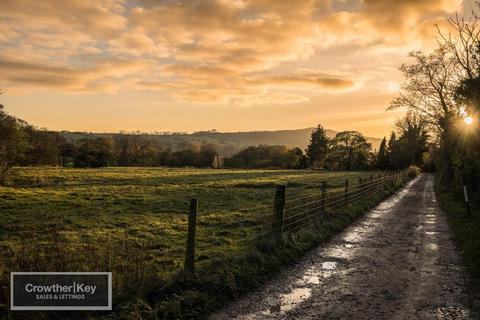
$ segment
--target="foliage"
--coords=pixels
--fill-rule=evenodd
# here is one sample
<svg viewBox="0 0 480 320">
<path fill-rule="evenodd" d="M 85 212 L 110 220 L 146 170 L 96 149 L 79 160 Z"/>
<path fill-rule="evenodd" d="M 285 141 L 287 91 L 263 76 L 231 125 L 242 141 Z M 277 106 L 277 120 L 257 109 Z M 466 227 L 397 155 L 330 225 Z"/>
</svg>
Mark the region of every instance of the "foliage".
<svg viewBox="0 0 480 320">
<path fill-rule="evenodd" d="M 409 178 L 413 178 L 421 174 L 421 172 L 422 172 L 420 168 L 414 165 L 410 165 L 407 169 L 407 175 Z"/>
<path fill-rule="evenodd" d="M 27 148 L 27 141 L 25 131 L 24 129 L 25 123 L 14 117 L 9 115 L 3 110 L 3 106 L 0 104 L 0 185 L 5 183 L 8 173 L 12 167 L 21 161 Z"/>
<path fill-rule="evenodd" d="M 371 162 L 371 145 L 366 140 L 363 135 L 356 131 L 344 131 L 337 134 L 330 142 L 330 152 L 327 157 L 326 162 L 328 168 L 336 170 L 359 170 L 368 168 Z"/>
<path fill-rule="evenodd" d="M 61 161 L 61 145 L 67 141 L 64 138 L 60 136 L 58 132 L 54 132 L 45 130 L 39 130 L 27 124 L 24 129 L 28 147 L 25 152 L 24 157 L 19 164 L 26 166 L 53 165 L 58 165 Z"/>
<path fill-rule="evenodd" d="M 377 156 L 376 161 L 376 166 L 378 169 L 383 170 L 387 169 L 388 165 L 387 143 L 387 142 L 385 137 L 384 137 L 381 142 Z"/>
<path fill-rule="evenodd" d="M 236 168 L 268 168 L 291 169 L 298 169 L 306 167 L 306 158 L 301 149 L 297 148 L 289 149 L 284 146 L 276 146 L 261 145 L 249 147 L 230 158 L 223 159 L 225 167 Z"/>
<path fill-rule="evenodd" d="M 423 158 L 423 154 L 428 151 L 428 136 L 426 126 L 424 122 L 419 117 L 409 112 L 405 117 L 397 121 L 396 124 L 399 134 L 398 140 L 396 139 L 389 144 L 389 164 L 391 168 L 398 169 L 406 168 L 410 165 L 415 165 L 419 166 L 422 165 Z"/>
<path fill-rule="evenodd" d="M 92 168 L 105 167 L 112 164 L 113 159 L 112 148 L 112 144 L 111 140 L 104 138 L 98 138 L 94 139 L 83 139 L 79 141 L 78 154 L 75 158 L 74 163 L 74 167 L 90 167 Z"/>
<path fill-rule="evenodd" d="M 308 166 L 315 168 L 320 168 L 324 167 L 325 160 L 329 152 L 329 143 L 330 139 L 329 139 L 325 130 L 320 124 L 312 131 L 311 135 L 310 142 L 306 150 L 306 154 L 308 161 Z"/>
</svg>

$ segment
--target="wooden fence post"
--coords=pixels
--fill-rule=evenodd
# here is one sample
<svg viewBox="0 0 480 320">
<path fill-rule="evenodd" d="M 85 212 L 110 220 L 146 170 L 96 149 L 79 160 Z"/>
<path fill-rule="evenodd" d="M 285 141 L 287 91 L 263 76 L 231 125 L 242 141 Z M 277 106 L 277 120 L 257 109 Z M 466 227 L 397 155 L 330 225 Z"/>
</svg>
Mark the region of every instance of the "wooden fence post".
<svg viewBox="0 0 480 320">
<path fill-rule="evenodd" d="M 188 217 L 188 229 L 186 247 L 186 251 L 184 269 L 186 273 L 190 274 L 194 274 L 195 270 L 195 246 L 196 224 L 196 219 L 198 211 L 198 202 L 196 198 L 190 200 L 189 214 Z"/>
<path fill-rule="evenodd" d="M 276 245 L 279 245 L 283 243 L 282 232 L 283 234 L 284 222 L 285 203 L 286 191 L 286 185 L 277 185 L 274 200 L 274 206 L 273 211 L 274 216 L 273 233 L 273 239 Z"/>
<path fill-rule="evenodd" d="M 326 181 L 322 181 L 321 186 L 321 198 L 322 214 L 325 213 L 326 202 L 325 197 L 326 199 L 327 183 Z"/>
<path fill-rule="evenodd" d="M 362 183 L 362 179 L 360 176 L 358 179 L 358 185 L 361 185 Z"/>
<path fill-rule="evenodd" d="M 349 185 L 349 181 L 347 178 L 345 181 L 345 188 L 344 193 L 345 193 L 344 195 L 345 205 L 348 205 L 348 195 Z"/>
</svg>

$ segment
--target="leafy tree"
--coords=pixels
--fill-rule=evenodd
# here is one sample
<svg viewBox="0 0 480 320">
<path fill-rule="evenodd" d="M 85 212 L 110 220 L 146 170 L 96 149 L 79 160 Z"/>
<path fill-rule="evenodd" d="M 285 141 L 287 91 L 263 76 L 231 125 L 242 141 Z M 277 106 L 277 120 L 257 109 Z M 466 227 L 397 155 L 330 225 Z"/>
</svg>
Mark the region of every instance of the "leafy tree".
<svg viewBox="0 0 480 320">
<path fill-rule="evenodd" d="M 74 162 L 75 167 L 90 167 L 94 168 L 101 167 L 105 167 L 111 165 L 113 161 L 113 157 L 112 144 L 111 140 L 106 138 L 96 138 L 94 139 L 83 139 L 79 140 L 78 154 L 75 159 Z"/>
<path fill-rule="evenodd" d="M 319 124 L 312 132 L 309 145 L 306 150 L 306 155 L 308 160 L 308 164 L 312 167 L 320 168 L 324 166 L 324 163 L 329 151 L 328 146 L 329 148 L 329 139 L 324 128 Z"/>
<path fill-rule="evenodd" d="M 385 137 L 384 137 L 381 142 L 377 156 L 376 163 L 376 167 L 381 170 L 385 170 L 386 169 L 388 165 L 387 150 L 387 141 Z"/>
<path fill-rule="evenodd" d="M 78 148 L 76 144 L 68 142 L 65 142 L 60 144 L 60 162 L 62 166 L 72 166 L 78 154 Z"/>
<path fill-rule="evenodd" d="M 226 167 L 241 168 L 268 168 L 291 169 L 297 169 L 306 167 L 307 162 L 306 158 L 300 148 L 289 149 L 284 146 L 276 146 L 260 145 L 258 146 L 251 146 L 228 158 L 224 159 L 224 163 Z"/>
<path fill-rule="evenodd" d="M 371 160 L 371 144 L 367 142 L 364 136 L 360 133 L 356 131 L 344 131 L 337 134 L 330 142 L 330 152 L 326 160 L 327 167 L 336 170 L 355 170 L 368 168 Z"/>
<path fill-rule="evenodd" d="M 396 134 L 393 130 L 388 141 L 387 150 L 387 167 L 389 168 L 393 168 L 391 162 L 391 153 L 397 141 Z"/>
<path fill-rule="evenodd" d="M 419 117 L 412 113 L 408 113 L 405 117 L 396 122 L 396 126 L 400 134 L 400 137 L 397 143 L 398 144 L 403 146 L 400 153 L 403 160 L 403 165 L 400 167 L 406 167 L 409 165 L 414 165 L 421 166 L 423 154 L 428 151 L 428 141 L 429 137 L 427 132 L 426 125 Z"/>
<path fill-rule="evenodd" d="M 39 130 L 30 125 L 28 125 L 24 128 L 28 146 L 21 164 L 29 166 L 48 165 L 56 166 L 60 164 L 61 152 L 60 145 L 64 139 L 59 138 L 59 133 L 45 130 Z"/>
<path fill-rule="evenodd" d="M 24 156 L 24 153 L 28 145 L 26 140 L 24 128 L 25 122 L 7 114 L 4 110 L 2 105 L 0 105 L 0 184 L 4 184 L 8 173 L 13 166 L 18 165 Z"/>
<path fill-rule="evenodd" d="M 142 135 L 138 132 L 126 133 L 121 133 L 114 136 L 113 145 L 114 153 L 117 165 L 124 166 L 153 166 L 158 161 L 160 150 L 161 148 L 154 143 L 148 136 Z"/>
<path fill-rule="evenodd" d="M 197 164 L 197 166 L 202 167 L 210 167 L 214 166 L 214 161 L 218 156 L 218 154 L 213 144 L 207 144 L 202 144 L 200 148 L 199 160 Z"/>
</svg>

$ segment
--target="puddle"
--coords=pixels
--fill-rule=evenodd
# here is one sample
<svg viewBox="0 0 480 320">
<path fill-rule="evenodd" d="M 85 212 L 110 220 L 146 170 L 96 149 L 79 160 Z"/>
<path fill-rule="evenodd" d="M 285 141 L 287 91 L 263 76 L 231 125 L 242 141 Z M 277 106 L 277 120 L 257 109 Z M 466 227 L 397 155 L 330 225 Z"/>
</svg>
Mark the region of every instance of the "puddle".
<svg viewBox="0 0 480 320">
<path fill-rule="evenodd" d="M 283 311 L 285 312 L 291 310 L 297 306 L 297 305 L 311 297 L 311 289 L 309 288 L 295 288 L 291 293 L 282 295 L 281 300 L 281 305 L 276 308 L 280 310 L 278 311 Z"/>
<path fill-rule="evenodd" d="M 331 275 L 333 270 L 337 268 L 338 263 L 334 261 L 326 261 L 321 264 L 321 272 L 317 272 L 315 267 L 312 267 L 306 270 L 302 278 L 296 281 L 296 285 L 302 286 L 293 289 L 290 293 L 279 295 L 279 302 L 270 306 L 269 309 L 263 310 L 260 314 L 269 315 L 279 313 L 283 313 L 293 309 L 302 302 L 310 298 L 312 291 L 312 289 L 308 287 L 303 287 L 302 285 L 319 285 L 321 277 L 325 278 Z"/>
<path fill-rule="evenodd" d="M 329 261 L 325 262 L 323 262 L 321 266 L 322 269 L 325 270 L 332 270 L 336 268 L 337 266 L 337 262 Z"/>
<path fill-rule="evenodd" d="M 302 278 L 295 283 L 300 286 L 310 284 L 316 285 L 320 284 L 320 274 L 314 270 L 317 268 L 313 267 L 312 267 L 307 270 Z"/>
<path fill-rule="evenodd" d="M 426 248 L 434 251 L 438 251 L 438 245 L 433 243 L 429 243 L 431 244 L 427 244 L 426 247 Z"/>
<path fill-rule="evenodd" d="M 435 231 L 426 231 L 425 234 L 428 235 L 436 235 L 439 233 Z"/>
<path fill-rule="evenodd" d="M 264 315 L 271 315 L 283 313 L 287 312 L 293 309 L 303 302 L 311 297 L 311 288 L 301 287 L 293 289 L 290 293 L 286 294 L 282 294 L 280 297 L 280 302 L 276 304 L 272 305 L 267 309 L 263 310 L 258 313 L 249 314 L 241 319 L 257 319 L 259 314 Z"/>
</svg>

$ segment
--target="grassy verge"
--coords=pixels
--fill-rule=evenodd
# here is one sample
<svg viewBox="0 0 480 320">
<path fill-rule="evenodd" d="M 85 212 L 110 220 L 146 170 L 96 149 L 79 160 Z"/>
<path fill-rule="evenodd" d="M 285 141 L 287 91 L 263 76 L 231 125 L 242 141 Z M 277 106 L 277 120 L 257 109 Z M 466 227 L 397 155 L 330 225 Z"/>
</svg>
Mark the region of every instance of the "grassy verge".
<svg viewBox="0 0 480 320">
<path fill-rule="evenodd" d="M 435 187 L 438 201 L 443 211 L 446 213 L 448 221 L 454 235 L 456 245 L 460 252 L 468 277 L 468 290 L 472 306 L 476 314 L 480 316 L 480 224 L 480 209 L 478 206 L 471 208 L 471 213 L 469 216 L 464 203 L 460 198 L 456 197 L 448 190 L 437 183 Z"/>
</svg>

